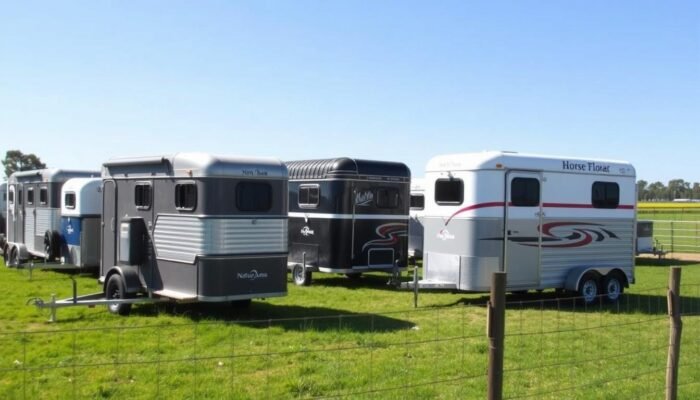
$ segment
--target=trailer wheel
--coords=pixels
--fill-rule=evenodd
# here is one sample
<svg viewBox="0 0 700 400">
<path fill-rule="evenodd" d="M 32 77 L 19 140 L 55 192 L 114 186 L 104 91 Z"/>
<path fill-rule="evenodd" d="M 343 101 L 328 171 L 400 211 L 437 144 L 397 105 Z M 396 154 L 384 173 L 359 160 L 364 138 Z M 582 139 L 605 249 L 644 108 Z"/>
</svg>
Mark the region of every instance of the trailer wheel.
<svg viewBox="0 0 700 400">
<path fill-rule="evenodd" d="M 59 237 L 55 231 L 47 230 L 44 235 L 44 250 L 46 257 L 47 261 L 54 261 L 57 257 L 58 253 Z"/>
<path fill-rule="evenodd" d="M 578 295 L 582 298 L 584 303 L 588 305 L 594 303 L 599 294 L 599 283 L 597 275 L 593 273 L 589 272 L 584 275 L 581 279 L 579 284 Z"/>
<path fill-rule="evenodd" d="M 299 286 L 307 286 L 311 283 L 312 275 L 311 271 L 304 272 L 304 267 L 300 264 L 296 264 L 292 270 L 292 277 L 295 284 Z"/>
<path fill-rule="evenodd" d="M 2 248 L 3 255 L 3 259 L 5 266 L 8 266 L 9 256 L 8 250 L 9 246 L 5 243 Z"/>
<path fill-rule="evenodd" d="M 17 246 L 13 246 L 9 251 L 9 261 L 8 266 L 15 267 L 19 266 L 20 262 L 19 250 Z"/>
<path fill-rule="evenodd" d="M 605 300 L 610 303 L 614 303 L 619 300 L 624 290 L 624 287 L 621 279 L 618 273 L 612 272 L 604 277 L 602 281 L 602 288 Z"/>
<path fill-rule="evenodd" d="M 125 284 L 120 274 L 114 273 L 116 274 L 111 275 L 107 282 L 105 294 L 107 299 L 124 299 L 128 298 L 125 288 Z M 108 309 L 110 313 L 125 316 L 129 314 L 131 309 L 132 304 L 109 304 Z"/>
</svg>

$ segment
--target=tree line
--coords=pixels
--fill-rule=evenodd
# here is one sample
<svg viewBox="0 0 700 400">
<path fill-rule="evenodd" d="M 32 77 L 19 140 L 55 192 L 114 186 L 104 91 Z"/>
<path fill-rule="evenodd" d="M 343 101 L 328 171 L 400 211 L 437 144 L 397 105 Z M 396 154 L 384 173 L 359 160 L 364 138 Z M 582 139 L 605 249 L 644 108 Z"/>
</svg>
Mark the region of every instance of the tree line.
<svg viewBox="0 0 700 400">
<path fill-rule="evenodd" d="M 685 199 L 700 200 L 700 183 L 696 182 L 692 183 L 681 179 L 672 179 L 665 185 L 660 181 L 649 183 L 644 180 L 637 181 L 637 191 L 638 201 L 672 201 L 676 199 Z"/>
</svg>

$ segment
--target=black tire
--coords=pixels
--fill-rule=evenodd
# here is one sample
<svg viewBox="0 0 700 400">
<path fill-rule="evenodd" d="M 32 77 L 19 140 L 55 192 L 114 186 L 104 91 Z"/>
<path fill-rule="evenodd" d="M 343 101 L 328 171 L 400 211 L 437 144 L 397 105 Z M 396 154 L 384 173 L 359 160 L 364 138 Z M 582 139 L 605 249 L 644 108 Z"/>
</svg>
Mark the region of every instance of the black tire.
<svg viewBox="0 0 700 400">
<path fill-rule="evenodd" d="M 347 278 L 354 280 L 357 280 L 361 278 L 362 277 L 362 273 L 358 272 L 359 273 L 347 273 L 345 274 Z"/>
<path fill-rule="evenodd" d="M 312 278 L 312 272 L 307 270 L 304 274 L 304 267 L 300 264 L 295 264 L 292 270 L 292 278 L 295 284 L 299 286 L 306 286 L 310 285 Z"/>
<path fill-rule="evenodd" d="M 20 265 L 20 260 L 19 251 L 18 247 L 14 246 L 9 250 L 9 261 L 8 266 L 17 267 Z"/>
<path fill-rule="evenodd" d="M 53 261 L 58 258 L 59 240 L 59 236 L 57 232 L 49 230 L 47 230 L 44 235 L 44 248 L 45 258 L 49 261 Z"/>
<path fill-rule="evenodd" d="M 613 272 L 603 277 L 601 287 L 604 297 L 605 301 L 609 303 L 613 303 L 617 302 L 622 295 L 624 291 L 624 287 L 623 280 L 619 273 Z"/>
<path fill-rule="evenodd" d="M 9 249 L 7 243 L 5 243 L 2 248 L 3 256 L 3 260 L 6 267 L 9 266 L 9 252 L 8 254 Z"/>
<path fill-rule="evenodd" d="M 584 275 L 581 279 L 579 283 L 578 294 L 582 299 L 583 303 L 587 305 L 594 304 L 596 301 L 600 293 L 600 284 L 598 276 L 596 274 L 589 272 Z"/>
<path fill-rule="evenodd" d="M 125 299 L 129 297 L 126 292 L 126 287 L 121 275 L 114 273 L 116 274 L 111 275 L 107 282 L 105 289 L 105 295 L 107 299 Z M 108 309 L 110 313 L 125 316 L 130 314 L 132 304 L 108 304 Z"/>
</svg>

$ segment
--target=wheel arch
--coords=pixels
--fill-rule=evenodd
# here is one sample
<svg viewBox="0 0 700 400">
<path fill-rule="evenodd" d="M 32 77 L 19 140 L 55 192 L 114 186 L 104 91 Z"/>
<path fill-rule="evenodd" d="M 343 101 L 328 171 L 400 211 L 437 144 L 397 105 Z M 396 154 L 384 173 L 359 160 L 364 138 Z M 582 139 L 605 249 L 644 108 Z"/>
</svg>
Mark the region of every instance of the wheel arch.
<svg viewBox="0 0 700 400">
<path fill-rule="evenodd" d="M 581 280 L 586 274 L 592 272 L 596 274 L 599 279 L 610 274 L 619 274 L 622 280 L 624 287 L 629 287 L 629 278 L 622 268 L 618 267 L 584 266 L 570 270 L 567 275 L 564 288 L 568 290 L 574 291 L 578 290 Z"/>
<path fill-rule="evenodd" d="M 140 292 L 142 288 L 141 285 L 137 269 L 133 267 L 129 266 L 114 266 L 108 270 L 104 277 L 103 290 L 106 294 L 107 284 L 111 276 L 117 274 L 121 276 L 125 285 L 126 293 L 136 293 Z"/>
</svg>

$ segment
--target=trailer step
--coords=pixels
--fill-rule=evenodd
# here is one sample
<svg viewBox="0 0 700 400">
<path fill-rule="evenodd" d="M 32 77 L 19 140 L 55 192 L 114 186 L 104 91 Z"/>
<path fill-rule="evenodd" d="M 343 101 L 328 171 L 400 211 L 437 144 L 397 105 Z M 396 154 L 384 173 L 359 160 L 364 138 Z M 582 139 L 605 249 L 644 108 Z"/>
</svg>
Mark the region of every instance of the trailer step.
<svg viewBox="0 0 700 400">
<path fill-rule="evenodd" d="M 176 300 L 184 301 L 191 300 L 197 300 L 197 294 L 186 293 L 165 289 L 162 290 L 154 291 L 153 294 L 160 296 L 165 297 Z"/>
</svg>

